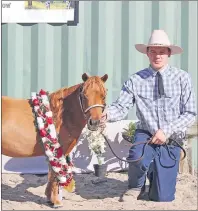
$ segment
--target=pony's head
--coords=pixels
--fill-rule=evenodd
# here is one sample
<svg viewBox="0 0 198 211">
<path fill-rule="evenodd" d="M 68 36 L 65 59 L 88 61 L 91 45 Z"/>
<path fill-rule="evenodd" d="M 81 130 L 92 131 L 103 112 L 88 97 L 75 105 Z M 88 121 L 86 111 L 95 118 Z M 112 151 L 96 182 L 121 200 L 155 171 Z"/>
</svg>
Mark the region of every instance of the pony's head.
<svg viewBox="0 0 198 211">
<path fill-rule="evenodd" d="M 99 126 L 102 113 L 104 110 L 106 103 L 105 105 L 106 95 L 106 89 L 104 85 L 108 78 L 108 76 L 106 73 L 103 77 L 95 76 L 89 77 L 85 72 L 82 76 L 82 80 L 84 81 L 80 88 L 80 96 L 79 94 L 81 108 L 85 118 L 87 121 L 87 125 L 88 129 L 93 131 L 97 130 Z"/>
</svg>

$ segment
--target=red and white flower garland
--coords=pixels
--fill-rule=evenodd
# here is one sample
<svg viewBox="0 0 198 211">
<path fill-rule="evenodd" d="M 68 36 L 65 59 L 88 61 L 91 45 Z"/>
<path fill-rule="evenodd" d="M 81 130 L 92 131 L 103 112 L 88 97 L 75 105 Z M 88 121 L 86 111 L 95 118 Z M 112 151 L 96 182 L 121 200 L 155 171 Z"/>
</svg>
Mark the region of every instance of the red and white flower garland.
<svg viewBox="0 0 198 211">
<path fill-rule="evenodd" d="M 46 156 L 48 157 L 50 163 L 52 168 L 55 173 L 58 180 L 60 186 L 66 186 L 70 185 L 70 183 L 74 184 L 73 175 L 71 169 L 73 165 L 71 161 L 70 160 L 69 156 L 65 157 L 63 153 L 61 145 L 59 143 L 55 127 L 53 122 L 52 113 L 49 102 L 48 93 L 41 89 L 39 93 L 39 94 L 32 92 L 31 96 L 33 109 L 34 109 L 35 117 L 37 123 L 37 127 L 44 147 Z"/>
</svg>

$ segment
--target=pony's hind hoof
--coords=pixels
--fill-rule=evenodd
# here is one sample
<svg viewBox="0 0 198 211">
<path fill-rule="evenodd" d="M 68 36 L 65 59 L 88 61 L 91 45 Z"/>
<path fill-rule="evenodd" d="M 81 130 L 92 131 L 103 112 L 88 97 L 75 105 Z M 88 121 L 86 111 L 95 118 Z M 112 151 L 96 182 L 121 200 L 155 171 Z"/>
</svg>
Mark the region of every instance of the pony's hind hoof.
<svg viewBox="0 0 198 211">
<path fill-rule="evenodd" d="M 46 202 L 46 203 L 51 206 L 53 205 L 53 204 L 48 198 Z"/>
</svg>

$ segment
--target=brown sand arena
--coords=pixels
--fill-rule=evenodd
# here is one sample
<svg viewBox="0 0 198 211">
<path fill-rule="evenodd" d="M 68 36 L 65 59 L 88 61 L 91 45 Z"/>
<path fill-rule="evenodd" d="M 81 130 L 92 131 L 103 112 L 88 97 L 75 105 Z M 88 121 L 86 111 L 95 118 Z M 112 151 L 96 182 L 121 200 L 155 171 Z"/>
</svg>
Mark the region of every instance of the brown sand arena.
<svg viewBox="0 0 198 211">
<path fill-rule="evenodd" d="M 75 175 L 76 185 L 76 193 L 69 193 L 64 190 L 63 197 L 64 195 L 63 206 L 60 210 L 136 210 L 198 210 L 197 191 L 197 176 L 193 176 L 189 174 L 178 175 L 176 198 L 174 202 L 153 202 L 144 200 L 136 200 L 128 196 L 124 202 L 118 202 L 120 196 L 127 186 L 127 173 L 108 173 L 105 181 L 97 183 L 98 179 L 92 174 L 79 174 Z M 26 174 L 25 175 L 13 174 L 2 174 L 2 210 L 48 210 L 52 209 L 46 202 L 44 192 L 47 180 L 47 175 L 42 176 Z"/>
</svg>

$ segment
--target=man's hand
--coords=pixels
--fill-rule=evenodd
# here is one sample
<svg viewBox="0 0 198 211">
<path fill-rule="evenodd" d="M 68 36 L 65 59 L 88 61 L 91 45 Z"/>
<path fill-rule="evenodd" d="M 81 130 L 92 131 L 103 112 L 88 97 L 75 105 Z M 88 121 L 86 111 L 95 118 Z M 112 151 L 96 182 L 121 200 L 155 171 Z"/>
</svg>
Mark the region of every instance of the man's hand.
<svg viewBox="0 0 198 211">
<path fill-rule="evenodd" d="M 166 137 L 164 133 L 160 128 L 155 134 L 152 139 L 151 142 L 152 144 L 156 144 L 161 145 L 165 143 L 166 141 Z"/>
<path fill-rule="evenodd" d="M 106 126 L 107 118 L 107 114 L 106 110 L 104 110 L 101 117 L 100 122 L 100 127 L 105 128 Z"/>
</svg>

